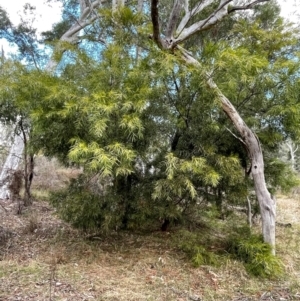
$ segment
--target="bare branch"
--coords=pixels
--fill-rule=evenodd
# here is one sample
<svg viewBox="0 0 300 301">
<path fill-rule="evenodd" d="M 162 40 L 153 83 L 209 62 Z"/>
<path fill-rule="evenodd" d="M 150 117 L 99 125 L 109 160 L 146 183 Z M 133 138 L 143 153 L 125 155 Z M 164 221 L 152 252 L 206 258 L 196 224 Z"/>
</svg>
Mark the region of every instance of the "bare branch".
<svg viewBox="0 0 300 301">
<path fill-rule="evenodd" d="M 73 37 L 82 29 L 94 22 L 99 16 L 97 15 L 89 19 L 87 19 L 91 12 L 95 9 L 101 6 L 105 1 L 98 0 L 93 2 L 92 1 L 91 5 L 85 7 L 85 9 L 83 10 L 79 19 L 67 32 L 65 32 L 61 38 L 61 41 L 73 42 L 73 41 L 77 37 Z"/>
<path fill-rule="evenodd" d="M 143 6 L 144 0 L 138 0 L 138 5 L 137 10 L 140 14 L 142 12 L 143 8 Z"/>
<path fill-rule="evenodd" d="M 217 9 L 205 19 L 197 22 L 193 24 L 187 28 L 185 28 L 191 18 L 213 3 L 213 0 L 208 0 L 203 2 L 199 2 L 192 10 L 185 14 L 177 29 L 178 38 L 173 42 L 173 47 L 179 43 L 185 40 L 197 32 L 205 30 L 211 27 L 228 15 L 230 13 L 240 10 L 245 10 L 254 8 L 259 3 L 269 2 L 271 0 L 256 0 L 246 5 L 242 6 L 237 6 L 229 7 L 229 4 L 234 0 L 221 0 L 219 5 Z"/>
<path fill-rule="evenodd" d="M 74 24 L 64 33 L 60 39 L 60 42 L 76 43 L 78 41 L 78 37 L 80 30 L 91 24 L 97 19 L 99 18 L 99 15 L 97 14 L 92 17 L 90 16 L 93 11 L 107 1 L 105 0 L 97 0 L 89 3 L 89 6 L 84 0 L 80 0 L 80 5 L 82 9 L 81 14 L 79 20 L 77 20 L 75 24 Z M 58 63 L 57 61 L 52 58 L 48 61 L 46 68 L 49 72 L 54 72 L 55 69 Z M 56 49 L 59 53 L 63 53 L 67 50 L 62 46 L 59 42 L 56 48 Z"/>
<path fill-rule="evenodd" d="M 227 126 L 226 129 L 229 133 L 243 144 L 246 145 L 243 139 L 234 134 Z"/>
<path fill-rule="evenodd" d="M 187 24 L 191 18 L 192 17 L 200 11 L 201 11 L 208 6 L 214 2 L 214 0 L 210 0 L 203 2 L 199 2 L 190 12 L 188 9 L 188 0 L 187 0 L 187 4 L 185 4 L 185 9 L 186 13 L 182 20 L 181 21 L 177 29 L 177 33 L 179 33 L 180 34 Z"/>
<path fill-rule="evenodd" d="M 162 42 L 160 36 L 160 28 L 159 21 L 158 4 L 158 0 L 151 0 L 151 17 L 153 28 L 153 39 L 157 45 L 161 48 L 162 48 Z"/>
<path fill-rule="evenodd" d="M 81 0 L 79 1 L 80 3 L 80 10 L 82 13 L 87 6 L 86 0 Z"/>
<path fill-rule="evenodd" d="M 207 18 L 203 20 L 197 22 L 187 28 L 182 30 L 182 31 L 178 37 L 175 42 L 177 44 L 185 40 L 197 32 L 205 30 L 211 27 L 218 22 L 228 15 L 228 6 L 231 1 L 232 3 L 232 0 L 222 0 L 220 3 L 219 7 Z"/>
<path fill-rule="evenodd" d="M 268 2 L 271 0 L 257 0 L 253 2 L 244 6 L 234 6 L 230 8 L 229 7 L 228 13 L 231 13 L 235 11 L 242 10 L 253 9 L 255 5 L 259 4 L 260 3 Z"/>
<path fill-rule="evenodd" d="M 184 8 L 186 15 L 189 11 L 189 0 L 185 0 L 184 3 Z"/>
<path fill-rule="evenodd" d="M 179 18 L 181 9 L 182 9 L 182 5 L 181 0 L 175 0 L 174 4 L 168 23 L 166 34 L 166 38 L 169 39 L 171 38 L 176 28 L 177 23 Z"/>
<path fill-rule="evenodd" d="M 95 16 L 87 20 L 83 21 L 83 22 L 78 21 L 77 24 L 74 25 L 62 36 L 61 41 L 74 42 L 76 42 L 77 38 L 77 34 L 81 31 L 80 30 L 93 23 L 98 17 L 99 16 Z"/>
<path fill-rule="evenodd" d="M 91 12 L 93 10 L 99 7 L 104 3 L 107 1 L 104 0 L 96 0 L 98 1 L 94 1 L 82 11 L 79 21 L 80 22 L 86 19 Z"/>
</svg>

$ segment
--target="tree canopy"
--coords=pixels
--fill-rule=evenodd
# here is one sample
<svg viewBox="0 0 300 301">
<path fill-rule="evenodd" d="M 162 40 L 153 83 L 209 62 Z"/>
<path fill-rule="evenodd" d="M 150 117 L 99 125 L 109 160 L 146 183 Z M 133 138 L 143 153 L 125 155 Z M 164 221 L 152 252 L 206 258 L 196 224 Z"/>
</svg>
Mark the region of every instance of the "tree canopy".
<svg viewBox="0 0 300 301">
<path fill-rule="evenodd" d="M 280 146 L 288 139 L 299 141 L 299 34 L 279 16 L 279 7 L 275 2 L 261 1 L 247 1 L 239 6 L 227 1 L 186 1 L 184 6 L 181 1 L 167 2 L 165 6 L 153 0 L 150 6 L 142 2 L 102 4 L 98 1 L 65 1 L 62 21 L 53 26 L 53 30 L 44 33 L 42 41 L 37 40 L 34 30 L 22 24 L 18 27 L 12 26 L 5 12 L 1 9 L 0 34 L 18 45 L 23 61 L 3 58 L 1 63 L 0 116 L 3 120 L 15 122 L 20 115 L 28 126 L 31 150 L 60 158 L 65 164 L 83 167 L 83 174 L 70 185 L 68 189 L 53 196 L 53 201 L 64 217 L 79 227 L 109 229 L 148 226 L 160 222 L 163 228 L 170 223 L 196 223 L 203 213 L 215 206 L 222 215 L 229 204 L 246 204 L 247 198 L 255 188 L 260 206 L 271 206 L 268 191 L 275 192 L 278 188 L 287 189 L 298 183 L 291 168 L 278 157 Z M 255 170 L 259 164 L 251 147 L 252 140 L 258 141 L 256 147 L 263 155 L 260 178 L 256 178 Z M 263 182 L 266 174 L 267 194 L 260 196 L 259 180 Z M 44 45 L 45 54 L 37 45 L 38 41 Z M 49 47 L 53 51 L 49 57 Z M 263 231 L 271 231 L 267 226 Z"/>
</svg>

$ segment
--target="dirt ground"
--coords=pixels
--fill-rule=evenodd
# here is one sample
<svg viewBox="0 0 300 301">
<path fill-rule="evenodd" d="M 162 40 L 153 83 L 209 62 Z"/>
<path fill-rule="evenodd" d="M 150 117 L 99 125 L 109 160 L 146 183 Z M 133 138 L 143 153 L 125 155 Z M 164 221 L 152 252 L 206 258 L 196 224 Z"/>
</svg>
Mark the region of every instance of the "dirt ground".
<svg viewBox="0 0 300 301">
<path fill-rule="evenodd" d="M 241 263 L 231 260 L 218 268 L 208 266 L 192 267 L 183 253 L 170 246 L 168 242 L 172 233 L 154 232 L 149 234 L 113 233 L 106 237 L 101 236 L 90 239 L 55 216 L 55 211 L 46 201 L 36 201 L 31 208 L 24 208 L 21 215 L 16 214 L 19 205 L 8 201 L 0 201 L 0 301 L 30 300 L 67 301 L 88 300 L 131 301 L 154 300 L 158 301 L 171 300 L 177 301 L 190 300 L 196 301 L 223 300 L 241 301 L 260 300 L 300 300 L 300 277 L 299 222 L 300 202 L 283 197 L 278 200 L 278 221 L 292 224 L 291 228 L 277 228 L 278 255 L 283 258 L 286 274 L 282 279 L 275 281 L 262 280 L 248 276 Z"/>
</svg>

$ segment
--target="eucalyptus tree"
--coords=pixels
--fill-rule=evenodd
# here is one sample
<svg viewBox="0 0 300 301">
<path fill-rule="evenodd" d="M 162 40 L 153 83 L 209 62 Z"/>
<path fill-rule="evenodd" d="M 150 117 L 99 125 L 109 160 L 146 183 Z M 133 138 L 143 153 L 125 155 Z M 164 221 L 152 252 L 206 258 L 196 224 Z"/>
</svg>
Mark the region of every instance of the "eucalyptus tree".
<svg viewBox="0 0 300 301">
<path fill-rule="evenodd" d="M 64 2 L 64 20 L 60 23 L 55 25 L 51 36 L 50 40 L 59 40 L 55 48 L 54 55 L 49 56 L 44 52 L 45 48 L 39 46 L 45 46 L 44 42 L 49 38 L 49 33 L 44 33 L 45 39 L 41 42 L 37 35 L 37 29 L 32 27 L 32 18 L 34 18 L 35 8 L 29 4 L 25 4 L 24 9 L 29 17 L 29 19 L 22 19 L 20 24 L 16 26 L 12 24 L 6 11 L 0 6 L 0 38 L 5 38 L 8 42 L 17 46 L 18 51 L 14 59 L 25 62 L 29 69 L 46 70 L 54 73 L 62 53 L 66 51 L 69 47 L 68 45 L 73 44 L 78 42 L 78 36 L 80 31 L 97 19 L 97 13 L 95 9 L 101 4 L 101 1 L 96 1 L 90 6 L 84 1 L 71 1 Z M 20 160 L 22 156 L 24 148 L 24 139 L 29 137 L 14 135 L 14 141 L 12 142 L 9 154 L 6 159 L 0 175 L 0 181 L 2 184 L 0 191 L 0 197 L 3 198 L 9 196 L 8 185 L 9 174 L 18 168 Z M 15 132 L 19 132 L 20 128 L 17 123 L 15 126 Z M 1 57 L 4 57 L 3 52 Z"/>
<path fill-rule="evenodd" d="M 264 164 L 262 147 L 257 136 L 253 130 L 246 124 L 244 119 L 217 83 L 214 76 L 213 69 L 203 68 L 203 65 L 192 52 L 185 48 L 185 42 L 194 36 L 210 28 L 224 19 L 229 15 L 237 11 L 241 11 L 253 8 L 259 3 L 268 2 L 263 0 L 253 1 L 243 1 L 238 5 L 233 1 L 228 0 L 214 1 L 203 1 L 195 3 L 187 1 L 183 3 L 180 1 L 175 1 L 169 15 L 167 24 L 162 25 L 160 18 L 160 12 L 162 9 L 157 0 L 151 0 L 151 17 L 153 28 L 153 33 L 152 38 L 159 48 L 173 54 L 184 63 L 202 71 L 201 76 L 205 83 L 207 88 L 212 92 L 219 101 L 222 109 L 231 121 L 239 135 L 238 138 L 244 145 L 247 151 L 251 164 L 251 174 L 253 178 L 255 188 L 256 196 L 258 200 L 262 217 L 262 230 L 264 241 L 270 244 L 273 248 L 275 254 L 275 230 L 276 208 L 276 202 L 270 193 L 267 188 L 264 171 Z M 249 54 L 245 58 L 245 64 L 252 64 L 251 60 L 256 59 Z"/>
<path fill-rule="evenodd" d="M 29 130 L 27 118 L 28 116 L 28 110 L 24 106 L 24 110 L 20 107 L 17 108 L 14 104 L 14 96 L 9 91 L 9 84 L 6 88 L 7 80 L 14 71 L 20 67 L 5 58 L 4 52 L 2 50 L 1 75 L 2 79 L 1 92 L 1 121 L 12 126 L 12 135 L 11 133 L 12 142 L 8 143 L 10 150 L 2 168 L 0 175 L 1 188 L 0 189 L 0 198 L 6 198 L 9 194 L 9 181 L 11 173 L 18 169 L 22 157 L 24 156 L 24 162 L 25 168 L 24 172 L 25 184 L 25 205 L 31 204 L 30 190 L 30 186 L 33 174 L 33 155 L 28 155 L 27 150 L 27 146 Z M 23 7 L 28 18 L 22 18 L 21 22 L 18 26 L 13 25 L 4 9 L 0 6 L 0 38 L 4 38 L 11 44 L 17 47 L 18 51 L 14 56 L 14 61 L 25 61 L 28 69 L 41 69 L 45 58 L 44 54 L 40 49 L 36 29 L 32 27 L 32 18 L 34 18 L 34 7 L 28 4 Z M 13 83 L 16 78 L 13 74 L 10 83 Z"/>
<path fill-rule="evenodd" d="M 267 18 L 259 20 L 259 15 L 251 20 L 252 13 L 244 13 L 251 9 L 261 9 L 261 17 L 273 6 L 262 9 L 261 5 L 271 1 L 267 0 L 240 1 L 226 0 L 180 1 L 160 3 L 156 0 L 150 3 L 115 1 L 65 1 L 64 21 L 55 25 L 52 32 L 44 33 L 45 40 L 54 50 L 45 67 L 51 82 L 56 71 L 64 84 L 59 91 L 57 83 L 52 85 L 52 94 L 44 98 L 55 100 L 57 113 L 53 112 L 50 102 L 42 114 L 48 118 L 39 121 L 37 129 L 45 129 L 45 124 L 54 118 L 58 129 L 62 127 L 60 120 L 67 116 L 67 120 L 79 118 L 70 128 L 79 128 L 77 138 L 73 136 L 73 140 L 60 140 L 62 153 L 67 154 L 75 162 L 89 167 L 109 176 L 123 175 L 133 183 L 131 174 L 138 173 L 133 164 L 139 159 L 137 145 L 147 145 L 151 152 L 144 152 L 144 164 L 151 166 L 161 162 L 151 174 L 156 182 L 152 199 L 180 197 L 177 201 L 184 203 L 187 195 L 195 199 L 204 184 L 216 188 L 223 178 L 223 186 L 238 186 L 242 183 L 238 167 L 240 161 L 247 174 L 251 173 L 262 216 L 262 229 L 264 241 L 270 244 L 275 252 L 275 228 L 276 204 L 267 187 L 264 167 L 263 150 L 259 139 L 270 149 L 283 137 L 294 131 L 288 121 L 294 110 L 286 108 L 285 114 L 278 113 L 287 103 L 278 101 L 284 92 L 283 83 L 290 76 L 295 76 L 295 67 L 289 65 L 290 58 L 284 51 L 294 46 L 293 37 L 278 18 L 268 22 Z M 157 101 L 148 92 L 142 97 L 145 108 L 151 108 L 152 119 L 146 117 L 126 102 L 129 107 L 120 109 L 123 100 L 124 78 L 119 76 L 120 70 L 129 70 L 126 61 L 141 78 L 140 67 L 135 71 L 134 64 L 141 64 L 149 87 L 159 87 L 164 83 L 166 96 Z M 100 65 L 109 75 L 104 81 L 111 89 L 110 93 L 100 84 L 102 90 L 109 94 L 91 93 L 99 90 L 94 78 L 90 80 L 95 86 L 87 83 L 80 73 L 93 58 L 108 59 L 102 56 L 115 43 L 119 47 L 119 60 L 113 57 L 107 60 L 113 65 Z M 220 122 L 237 150 L 227 142 L 222 145 L 220 138 L 209 142 L 205 140 L 205 131 L 218 137 Z M 153 134 L 146 125 L 152 124 L 156 134 L 149 137 L 154 141 L 146 143 L 143 134 L 144 129 Z M 85 137 L 81 133 L 83 122 L 91 130 Z M 193 86 L 195 102 L 188 93 L 188 84 Z M 233 127 L 226 123 L 221 111 L 224 111 Z M 203 129 L 192 121 L 203 119 Z M 77 48 L 82 55 L 80 60 L 76 59 Z M 89 59 L 82 54 L 87 52 L 92 48 Z M 115 130 L 109 131 L 109 122 L 114 125 Z M 113 141 L 121 140 L 123 144 L 114 145 Z M 155 144 L 162 137 L 166 143 Z M 183 80 L 187 76 L 191 76 L 191 82 Z M 161 116 L 154 109 L 167 113 Z M 103 139 L 106 130 L 110 139 Z M 124 140 L 126 130 L 130 140 Z M 85 106 L 93 107 L 94 111 L 87 110 Z M 211 166 L 219 166 L 219 173 Z M 92 128 L 95 132 L 96 138 L 90 133 Z M 134 54 L 139 60 L 131 61 Z M 161 178 L 160 172 L 165 173 L 165 178 Z M 158 145 L 165 151 L 157 151 Z M 161 125 L 167 130 L 158 130 Z M 102 162 L 106 158 L 108 167 Z M 53 143 L 52 154 L 56 151 Z M 163 72 L 173 70 L 168 75 Z M 197 105 L 204 107 L 202 112 Z M 108 105 L 110 97 L 113 104 Z M 37 107 L 34 114 L 39 115 Z M 218 194 L 222 197 L 221 187 Z M 178 90 L 172 94 L 172 89 Z"/>
</svg>

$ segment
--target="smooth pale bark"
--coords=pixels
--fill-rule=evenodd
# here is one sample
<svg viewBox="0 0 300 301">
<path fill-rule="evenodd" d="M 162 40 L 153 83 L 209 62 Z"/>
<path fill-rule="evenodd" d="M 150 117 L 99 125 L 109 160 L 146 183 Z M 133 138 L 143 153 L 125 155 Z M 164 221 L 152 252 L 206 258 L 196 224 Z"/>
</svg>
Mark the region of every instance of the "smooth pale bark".
<svg viewBox="0 0 300 301">
<path fill-rule="evenodd" d="M 66 51 L 66 47 L 63 43 L 68 43 L 73 44 L 77 43 L 79 39 L 79 35 L 80 31 L 92 23 L 99 18 L 97 10 L 101 5 L 107 1 L 96 0 L 92 2 L 88 1 L 80 0 L 79 1 L 81 12 L 79 19 L 75 21 L 73 25 L 62 35 L 54 50 L 55 53 L 61 55 Z M 51 73 L 55 72 L 57 66 L 59 62 L 52 56 L 49 60 L 45 69 Z"/>
<path fill-rule="evenodd" d="M 264 173 L 264 164 L 263 155 L 260 143 L 254 132 L 248 127 L 235 108 L 225 95 L 221 91 L 208 73 L 204 74 L 208 89 L 213 91 L 218 98 L 222 106 L 223 111 L 226 113 L 239 133 L 243 142 L 248 150 L 248 155 L 251 162 L 251 172 L 253 180 L 257 199 L 260 207 L 260 211 L 262 219 L 262 234 L 265 242 L 271 245 L 273 254 L 275 254 L 275 233 L 276 211 L 276 201 L 272 197 L 267 188 Z M 178 49 L 186 63 L 202 68 L 199 62 L 191 56 L 188 52 L 181 48 Z"/>
<path fill-rule="evenodd" d="M 273 254 L 275 254 L 275 232 L 276 210 L 276 203 L 273 199 L 267 188 L 264 173 L 264 164 L 263 155 L 260 143 L 254 132 L 247 126 L 235 108 L 219 89 L 210 76 L 207 80 L 208 87 L 216 93 L 222 105 L 222 109 L 228 116 L 241 136 L 242 139 L 248 151 L 248 155 L 251 161 L 251 173 L 253 178 L 256 195 L 260 207 L 260 211 L 262 218 L 262 231 L 264 242 L 268 243 L 272 246 Z"/>
<path fill-rule="evenodd" d="M 288 141 L 286 144 L 289 150 L 290 157 L 290 161 L 292 169 L 294 170 L 296 169 L 295 164 L 296 166 L 296 153 L 298 149 L 298 146 L 293 143 L 292 141 Z"/>
<path fill-rule="evenodd" d="M 247 197 L 247 216 L 248 222 L 250 229 L 252 226 L 252 214 L 251 205 L 251 201 L 249 197 Z"/>
<path fill-rule="evenodd" d="M 232 12 L 252 8 L 259 3 L 268 2 L 268 0 L 245 1 L 243 6 L 228 6 L 234 2 L 231 0 L 220 0 L 217 9 L 206 18 L 186 27 L 191 17 L 199 13 L 205 8 L 213 2 L 210 0 L 198 1 L 194 7 L 190 9 L 188 1 L 182 6 L 175 0 L 172 11 L 170 15 L 166 33 L 161 36 L 161 29 L 159 19 L 158 0 L 152 0 L 151 5 L 151 16 L 153 28 L 153 41 L 163 50 L 167 50 L 176 55 L 187 64 L 191 64 L 202 70 L 201 64 L 195 59 L 191 53 L 181 47 L 179 43 L 190 38 L 192 35 L 205 30 L 211 27 Z M 252 168 L 252 175 L 257 199 L 259 203 L 262 220 L 262 231 L 264 242 L 271 245 L 273 254 L 275 254 L 275 230 L 276 208 L 276 203 L 267 189 L 264 173 L 264 164 L 263 155 L 260 143 L 256 135 L 246 124 L 232 104 L 218 87 L 209 73 L 203 72 L 204 77 L 208 88 L 216 95 L 223 109 L 234 125 L 247 149 Z M 184 15 L 181 21 L 177 20 L 184 9 Z M 175 24 L 179 23 L 177 30 Z M 163 35 L 168 38 L 162 38 Z"/>
<path fill-rule="evenodd" d="M 20 135 L 15 134 L 14 136 L 14 140 L 10 149 L 10 151 L 2 168 L 2 170 L 0 176 L 0 181 L 1 185 L 0 190 L 0 199 L 5 199 L 10 197 L 10 194 L 8 186 L 9 186 L 9 177 L 11 172 L 17 170 L 17 169 L 22 158 L 22 156 L 24 148 L 24 144 L 23 140 Z"/>
</svg>

